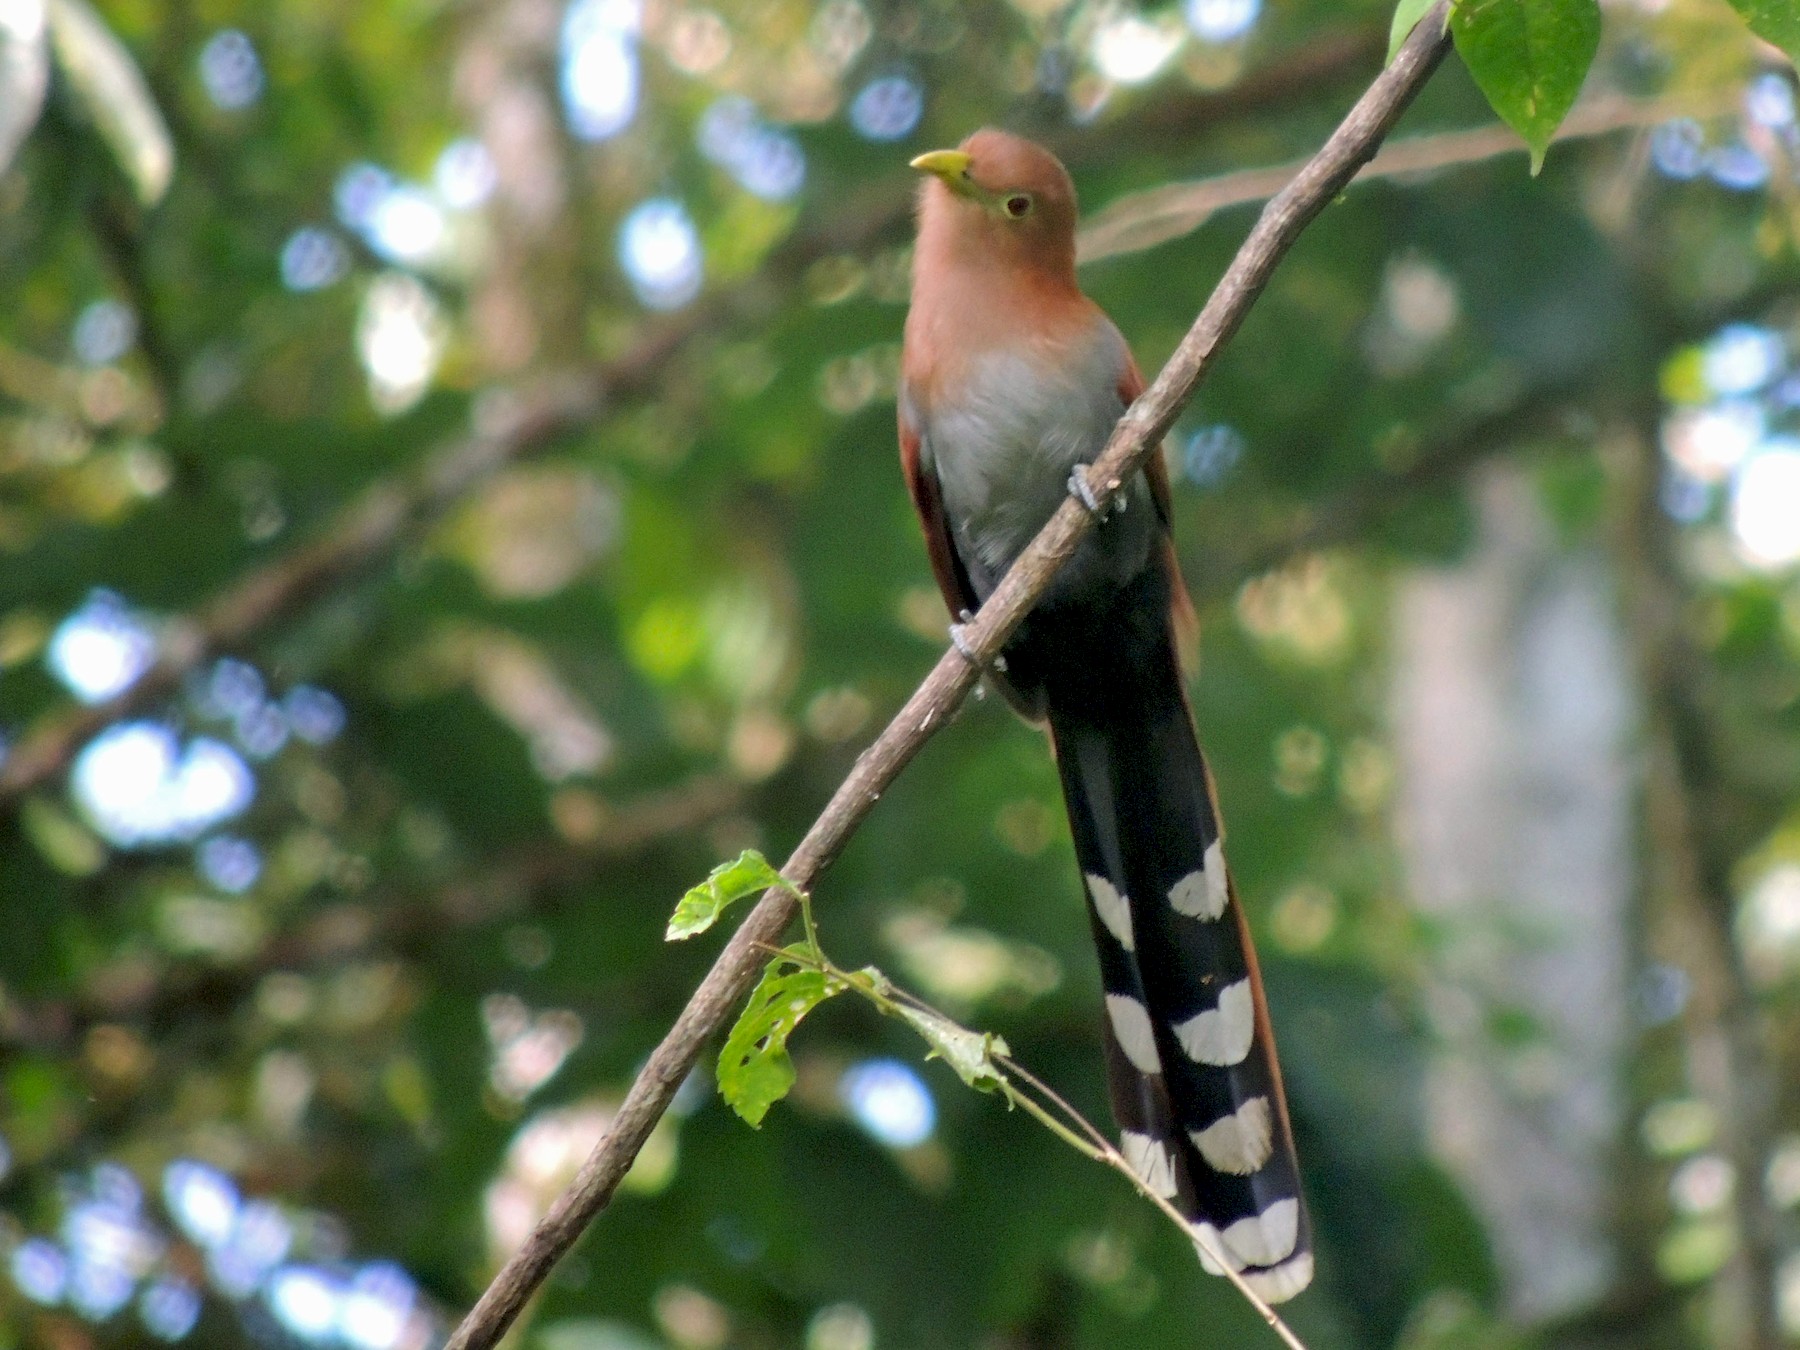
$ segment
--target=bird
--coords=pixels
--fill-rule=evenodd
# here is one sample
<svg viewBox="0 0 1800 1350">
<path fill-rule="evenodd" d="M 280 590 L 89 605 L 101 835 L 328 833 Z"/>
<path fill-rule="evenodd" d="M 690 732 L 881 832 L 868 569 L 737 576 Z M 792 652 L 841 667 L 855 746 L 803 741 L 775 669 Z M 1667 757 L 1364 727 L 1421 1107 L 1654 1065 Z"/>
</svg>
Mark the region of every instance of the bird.
<svg viewBox="0 0 1800 1350">
<path fill-rule="evenodd" d="M 1194 619 L 1172 548 L 1170 479 L 1160 454 L 1153 454 L 1102 509 L 1084 474 L 1145 384 L 1121 331 L 1080 288 L 1075 274 L 1076 193 L 1064 165 L 1044 147 L 1000 129 L 981 128 L 952 150 L 931 151 L 910 161 L 923 177 L 897 403 L 901 462 L 934 575 L 952 617 L 951 640 L 973 660 L 960 630 L 1067 495 L 1074 494 L 1098 521 L 984 674 L 1019 713 L 1048 729 L 1084 887 L 1105 999 L 1102 1037 L 1121 1152 L 1147 1189 L 1169 1200 L 1187 1220 L 1204 1268 L 1217 1275 L 1223 1259 L 1270 1303 L 1299 1294 L 1314 1274 L 1311 1236 L 1276 1049 L 1250 932 L 1225 865 L 1217 798 L 1188 704 L 1179 652 Z"/>
</svg>

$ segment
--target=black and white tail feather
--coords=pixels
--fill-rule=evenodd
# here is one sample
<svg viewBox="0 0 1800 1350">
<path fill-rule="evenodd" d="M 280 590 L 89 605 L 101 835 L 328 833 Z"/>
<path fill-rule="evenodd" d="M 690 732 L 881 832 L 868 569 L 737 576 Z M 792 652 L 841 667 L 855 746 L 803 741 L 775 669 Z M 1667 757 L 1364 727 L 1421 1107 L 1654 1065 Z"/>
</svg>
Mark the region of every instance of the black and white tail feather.
<svg viewBox="0 0 1800 1350">
<path fill-rule="evenodd" d="M 1105 995 L 1105 1038 L 1111 1096 L 1125 1154 L 1147 1186 L 1172 1202 L 1194 1227 L 1203 1264 L 1216 1275 L 1221 1255 L 1270 1303 L 1290 1298 L 1306 1287 L 1314 1271 L 1310 1237 L 1279 1068 L 1253 947 L 1223 859 L 1220 823 L 1209 774 L 1198 746 L 1167 624 L 1166 580 L 1151 568 L 1102 613 L 1038 611 L 1008 650 L 1011 671 L 1039 689 L 1055 748 L 1078 861 L 1084 876 Z"/>
</svg>

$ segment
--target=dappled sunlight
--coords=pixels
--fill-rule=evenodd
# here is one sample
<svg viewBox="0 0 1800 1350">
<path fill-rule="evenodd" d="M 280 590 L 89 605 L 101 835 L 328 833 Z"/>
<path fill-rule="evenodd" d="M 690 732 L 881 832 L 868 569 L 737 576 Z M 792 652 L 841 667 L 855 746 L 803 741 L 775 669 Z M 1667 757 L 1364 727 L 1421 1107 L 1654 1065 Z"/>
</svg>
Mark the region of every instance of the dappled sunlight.
<svg viewBox="0 0 1800 1350">
<path fill-rule="evenodd" d="M 147 623 L 128 608 L 121 598 L 109 591 L 97 590 L 53 631 L 45 655 L 51 671 L 84 703 L 100 703 L 125 691 L 148 670 L 155 657 L 155 636 Z"/>
<path fill-rule="evenodd" d="M 948 433 L 904 363 L 920 179 L 906 166 L 985 124 L 1042 140 L 1080 193 L 1080 280 L 1154 381 L 1258 213 L 1385 65 L 1392 9 L 1311 0 L 492 0 L 478 5 L 0 4 L 0 1344 L 435 1350 L 614 1127 L 632 1084 L 723 949 L 750 897 L 716 931 L 662 941 L 674 900 L 719 861 L 798 848 L 824 950 L 880 990 L 885 978 L 974 1031 L 1003 1037 L 1015 1059 L 1111 1134 L 1094 917 L 1157 983 L 1151 950 L 1214 900 L 1141 858 L 1086 908 L 1060 789 L 1082 753 L 1059 724 L 1059 760 L 1009 712 L 992 674 L 956 705 L 907 716 L 903 774 L 862 756 L 950 644 L 897 464 L 895 417 L 920 422 L 922 463 L 942 474 Z M 1681 1350 L 1800 1332 L 1800 1141 L 1781 1114 L 1795 1076 L 1800 991 L 1800 135 L 1793 71 L 1741 16 L 1707 0 L 1560 0 L 1527 70 L 1468 34 L 1512 10 L 1464 5 L 1459 51 L 1277 266 L 1190 400 L 1162 410 L 1170 500 L 1158 508 L 1200 622 L 1184 697 L 1206 753 L 1191 804 L 1216 807 L 1284 1057 L 1321 1278 L 1294 1307 L 1308 1344 L 1353 1350 L 1658 1334 Z M 1069 1346 L 1274 1340 L 1120 1179 L 956 1074 L 997 1041 L 935 1042 L 845 996 L 739 1070 L 723 998 L 658 1089 L 674 1098 L 513 1338 L 529 1350 Z M 1038 363 L 1058 335 L 1025 303 L 977 317 Z M 860 764 L 855 837 L 821 839 L 808 823 Z M 1146 540 L 1142 493 L 1083 538 Z M 768 1115 L 744 1129 L 726 1103 L 760 1073 Z M 1011 187 L 974 197 L 999 239 L 1012 227 Z M 1255 1100 L 1204 1100 L 1244 1145 Z M 770 1016 L 797 1018 L 824 977 L 809 968 Z M 1135 809 L 1154 755 L 1116 766 L 1119 793 Z M 1109 345 L 1094 384 L 1109 400 L 1129 383 Z M 1570 60 L 1578 26 L 1599 15 L 1598 56 Z M 1184 1043 L 1120 1046 L 1162 1071 Z"/>
<path fill-rule="evenodd" d="M 621 223 L 618 241 L 618 258 L 640 301 L 652 309 L 677 309 L 698 295 L 702 278 L 702 258 L 698 235 L 689 214 L 680 202 L 670 199 L 653 199 L 637 206 Z"/>
<path fill-rule="evenodd" d="M 119 724 L 95 739 L 80 755 L 72 768 L 72 789 L 76 800 L 96 828 L 114 842 L 128 847 L 192 839 L 212 827 L 242 814 L 255 798 L 255 779 L 244 762 L 228 745 L 202 736 L 182 744 L 165 726 L 147 721 Z"/>
<path fill-rule="evenodd" d="M 852 1119 L 877 1142 L 896 1150 L 917 1147 L 930 1139 L 935 1129 L 937 1114 L 934 1100 L 919 1074 L 905 1063 L 887 1058 L 860 1062 L 846 1070 L 838 1082 L 839 1097 Z"/>
</svg>

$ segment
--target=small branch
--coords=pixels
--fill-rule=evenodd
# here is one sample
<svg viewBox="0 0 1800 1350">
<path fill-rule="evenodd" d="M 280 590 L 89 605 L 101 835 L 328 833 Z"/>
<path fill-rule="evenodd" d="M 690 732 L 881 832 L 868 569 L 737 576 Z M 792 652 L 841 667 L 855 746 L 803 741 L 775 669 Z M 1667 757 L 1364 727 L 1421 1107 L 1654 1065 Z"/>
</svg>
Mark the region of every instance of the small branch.
<svg viewBox="0 0 1800 1350">
<path fill-rule="evenodd" d="M 925 1039 L 932 1052 L 949 1060 L 953 1052 L 924 1031 L 908 1008 L 961 1039 L 968 1038 L 983 1044 L 978 1070 L 966 1062 L 953 1065 L 958 1075 L 973 1088 L 998 1091 L 1010 1106 L 1024 1111 L 1073 1150 L 1120 1173 L 1210 1259 L 1291 1350 L 1307 1350 L 1302 1342 L 1234 1267 L 1210 1234 L 1201 1231 L 1165 1197 L 1155 1192 L 1112 1142 L 1071 1104 L 1005 1053 L 999 1037 L 966 1029 L 927 1002 L 901 988 L 873 968 L 853 973 L 839 968 L 819 949 L 809 899 L 803 891 L 797 898 L 809 934 L 804 955 L 790 948 L 774 955 L 818 972 L 843 990 L 860 995 L 884 1015 L 905 1021 Z M 1021 1090 L 1013 1076 L 1026 1084 L 1030 1091 Z"/>
<path fill-rule="evenodd" d="M 176 692 L 186 677 L 219 652 L 239 648 L 282 618 L 388 552 L 410 530 L 441 516 L 472 486 L 503 465 L 523 458 L 593 417 L 614 385 L 654 369 L 654 363 L 638 364 L 613 372 L 614 378 L 579 382 L 545 381 L 506 415 L 490 418 L 500 426 L 479 430 L 433 454 L 418 472 L 406 477 L 380 480 L 345 507 L 317 538 L 270 564 L 255 569 L 193 613 L 170 625 L 156 664 L 126 692 L 97 706 L 72 708 L 45 721 L 26 734 L 0 765 L 0 812 L 15 806 L 21 797 L 64 773 L 81 747 L 111 723 L 143 713 Z"/>
<path fill-rule="evenodd" d="M 1085 224 L 1078 239 L 1078 258 L 1084 264 L 1144 250 L 1194 232 L 1220 210 L 1266 199 L 1286 185 L 1300 169 L 1295 165 L 1251 169 L 1192 182 L 1163 185 L 1117 199 Z M 1528 149 L 1515 133 L 1498 123 L 1486 127 L 1406 138 L 1390 143 L 1355 176 L 1359 183 L 1461 166 Z M 1722 98 L 1697 102 L 1692 95 L 1680 98 L 1636 99 L 1613 96 L 1595 99 L 1574 109 L 1555 134 L 1557 143 L 1656 125 L 1682 115 L 1709 116 L 1730 110 L 1732 103 Z"/>
<path fill-rule="evenodd" d="M 1365 163 L 1447 51 L 1445 0 L 1439 2 L 1322 148 L 1265 210 L 1183 341 L 1155 381 L 1124 415 L 1088 476 L 1095 491 L 1109 499 L 1152 453 L 1299 234 Z M 774 942 L 795 916 L 796 902 L 788 890 L 769 890 L 744 921 L 631 1086 L 607 1134 L 520 1249 L 508 1260 L 448 1342 L 447 1350 L 487 1350 L 502 1336 L 526 1302 L 611 1196 L 708 1040 L 723 1026 L 760 968 L 759 946 Z M 975 686 L 975 667 L 952 648 L 858 762 L 781 871 L 793 885 L 805 891 L 841 849 L 890 783 Z M 990 661 L 1092 525 L 1086 509 L 1072 500 L 1065 502 L 1015 564 L 964 634 L 978 661 Z"/>
</svg>

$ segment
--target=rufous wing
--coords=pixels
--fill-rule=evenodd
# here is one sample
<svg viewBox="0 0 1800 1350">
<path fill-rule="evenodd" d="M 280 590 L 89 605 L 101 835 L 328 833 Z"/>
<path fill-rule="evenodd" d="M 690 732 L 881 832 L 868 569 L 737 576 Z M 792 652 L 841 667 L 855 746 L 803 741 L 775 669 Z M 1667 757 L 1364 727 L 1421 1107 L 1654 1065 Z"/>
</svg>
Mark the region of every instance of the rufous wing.
<svg viewBox="0 0 1800 1350">
<path fill-rule="evenodd" d="M 964 613 L 974 613 L 979 603 L 956 552 L 943 505 L 940 486 L 935 473 L 922 457 L 920 436 L 902 407 L 899 414 L 898 427 L 902 466 L 910 495 L 923 530 L 932 571 L 952 617 L 959 620 Z"/>
</svg>

